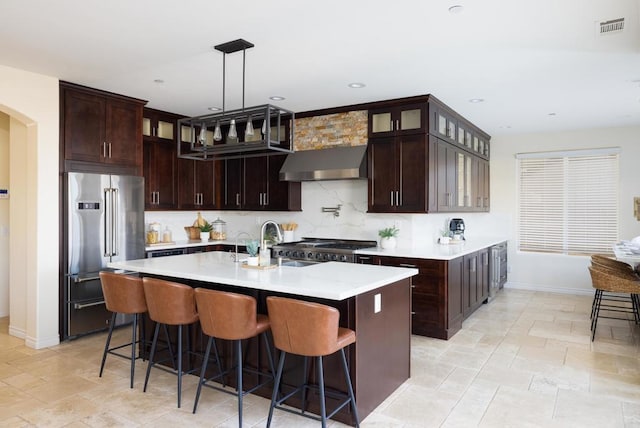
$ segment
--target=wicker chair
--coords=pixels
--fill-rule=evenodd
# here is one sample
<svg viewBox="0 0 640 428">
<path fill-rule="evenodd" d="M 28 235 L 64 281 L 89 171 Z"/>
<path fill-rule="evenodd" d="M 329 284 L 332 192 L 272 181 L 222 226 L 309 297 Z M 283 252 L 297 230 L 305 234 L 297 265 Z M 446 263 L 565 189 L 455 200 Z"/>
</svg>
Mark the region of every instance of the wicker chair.
<svg viewBox="0 0 640 428">
<path fill-rule="evenodd" d="M 634 273 L 633 268 L 628 264 L 624 262 L 617 260 L 613 259 L 606 255 L 596 254 L 591 256 L 591 261 L 592 265 L 597 265 L 601 267 L 612 269 L 624 273 Z"/>
<path fill-rule="evenodd" d="M 615 268 L 604 267 L 598 264 L 593 264 L 589 269 L 592 280 L 592 285 L 595 290 L 594 301 L 592 306 L 591 329 L 592 336 L 590 340 L 594 340 L 596 331 L 598 318 L 603 318 L 629 320 L 627 316 L 621 317 L 600 315 L 600 310 L 615 313 L 629 313 L 633 314 L 635 323 L 640 323 L 640 301 L 637 294 L 640 293 L 640 278 L 627 268 L 628 272 Z M 603 300 L 613 301 L 619 304 L 604 304 Z M 630 307 L 622 303 L 627 303 L 631 303 Z M 605 293 L 609 293 L 606 298 L 603 297 Z M 621 296 L 628 293 L 629 297 Z"/>
</svg>

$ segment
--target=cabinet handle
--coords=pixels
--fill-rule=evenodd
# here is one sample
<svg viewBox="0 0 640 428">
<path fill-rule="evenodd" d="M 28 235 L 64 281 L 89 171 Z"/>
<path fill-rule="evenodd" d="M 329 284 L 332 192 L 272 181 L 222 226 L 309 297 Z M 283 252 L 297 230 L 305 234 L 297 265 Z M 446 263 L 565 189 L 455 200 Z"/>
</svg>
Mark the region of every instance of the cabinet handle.
<svg viewBox="0 0 640 428">
<path fill-rule="evenodd" d="M 400 119 L 396 120 L 396 131 L 397 131 L 401 130 L 400 125 L 400 121 L 398 120 Z"/>
<path fill-rule="evenodd" d="M 239 206 L 240 206 L 240 194 L 238 193 L 236 193 L 236 205 Z"/>
<path fill-rule="evenodd" d="M 413 289 L 417 287 L 415 285 L 411 285 L 411 286 L 409 287 Z"/>
<path fill-rule="evenodd" d="M 268 204 L 268 195 L 265 191 L 264 196 L 264 205 L 267 206 Z"/>
<path fill-rule="evenodd" d="M 411 315 L 416 315 L 416 312 L 415 311 L 411 311 Z"/>
<path fill-rule="evenodd" d="M 417 268 L 417 265 L 412 264 L 400 263 L 399 265 L 400 267 Z"/>
<path fill-rule="evenodd" d="M 391 191 L 390 194 L 390 205 L 393 206 L 394 206 L 394 191 Z"/>
<path fill-rule="evenodd" d="M 471 261 L 470 272 L 476 272 L 477 268 L 477 259 L 474 257 Z"/>
<path fill-rule="evenodd" d="M 112 156 L 112 143 L 108 143 L 108 148 L 109 146 L 108 153 L 108 157 L 111 158 Z"/>
<path fill-rule="evenodd" d="M 400 198 L 400 194 L 399 191 L 396 191 L 396 206 L 401 206 L 402 204 L 402 202 Z"/>
<path fill-rule="evenodd" d="M 106 142 L 103 142 L 102 148 L 103 150 L 103 156 L 104 158 L 108 157 L 106 155 Z"/>
<path fill-rule="evenodd" d="M 393 131 L 394 131 L 394 121 L 392 120 L 390 120 L 390 130 Z"/>
</svg>

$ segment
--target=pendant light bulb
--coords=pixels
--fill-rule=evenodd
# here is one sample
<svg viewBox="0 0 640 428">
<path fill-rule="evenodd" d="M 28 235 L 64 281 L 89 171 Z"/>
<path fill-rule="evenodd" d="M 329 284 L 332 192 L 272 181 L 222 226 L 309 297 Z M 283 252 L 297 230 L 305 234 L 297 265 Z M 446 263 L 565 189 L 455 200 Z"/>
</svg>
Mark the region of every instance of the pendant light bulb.
<svg viewBox="0 0 640 428">
<path fill-rule="evenodd" d="M 230 128 L 228 134 L 228 138 L 233 139 L 237 139 L 237 133 L 235 119 L 231 119 L 230 124 Z"/>
<path fill-rule="evenodd" d="M 264 136 L 266 133 L 266 119 L 263 119 L 263 121 L 261 129 L 261 132 Z"/>
<path fill-rule="evenodd" d="M 245 137 L 252 136 L 254 135 L 254 130 L 251 116 L 249 116 L 248 119 L 245 131 Z"/>
<path fill-rule="evenodd" d="M 222 136 L 221 129 L 219 121 L 216 124 L 213 137 L 214 141 L 220 141 L 222 140 Z"/>
<path fill-rule="evenodd" d="M 206 143 L 206 138 L 207 128 L 205 123 L 202 123 L 199 135 L 198 140 L 200 143 L 200 144 L 205 145 Z"/>
</svg>

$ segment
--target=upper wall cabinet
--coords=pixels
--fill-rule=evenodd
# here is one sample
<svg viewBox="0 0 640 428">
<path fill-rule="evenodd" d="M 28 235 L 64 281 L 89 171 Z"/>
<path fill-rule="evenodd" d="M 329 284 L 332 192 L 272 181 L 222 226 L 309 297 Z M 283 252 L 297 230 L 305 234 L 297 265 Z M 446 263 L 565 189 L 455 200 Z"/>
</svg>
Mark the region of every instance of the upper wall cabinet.
<svg viewBox="0 0 640 428">
<path fill-rule="evenodd" d="M 177 178 L 176 136 L 178 115 L 157 110 L 145 108 L 143 112 L 142 130 L 143 134 L 143 159 L 145 183 L 145 210 L 170 210 L 177 208 L 177 191 L 178 187 Z"/>
<path fill-rule="evenodd" d="M 61 168 L 65 171 L 77 171 L 115 173 L 135 175 L 142 175 L 142 112 L 145 101 L 104 92 L 64 82 L 60 82 L 61 122 L 61 146 L 64 162 Z"/>
<path fill-rule="evenodd" d="M 428 95 L 377 103 L 369 109 L 368 179 L 368 212 L 385 213 L 411 212 L 415 213 L 442 212 L 489 211 L 489 141 L 490 137 L 432 96 Z"/>
<path fill-rule="evenodd" d="M 426 103 L 419 104 L 411 104 L 403 106 L 397 106 L 385 108 L 380 108 L 369 110 L 369 138 L 385 137 L 392 136 L 414 134 L 424 133 L 426 128 Z"/>
</svg>

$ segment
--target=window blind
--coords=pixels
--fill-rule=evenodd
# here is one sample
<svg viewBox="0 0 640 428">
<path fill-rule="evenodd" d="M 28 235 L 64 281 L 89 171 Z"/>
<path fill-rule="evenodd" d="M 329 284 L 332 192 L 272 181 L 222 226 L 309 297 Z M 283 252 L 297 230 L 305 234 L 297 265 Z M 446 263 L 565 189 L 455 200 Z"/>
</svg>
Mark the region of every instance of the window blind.
<svg viewBox="0 0 640 428">
<path fill-rule="evenodd" d="M 547 157 L 538 153 L 531 156 L 522 155 L 518 156 L 519 201 L 518 238 L 519 250 L 526 251 L 571 254 L 588 254 L 606 252 L 611 252 L 611 247 L 618 239 L 618 186 L 619 180 L 618 149 L 585 152 L 548 153 Z"/>
</svg>

